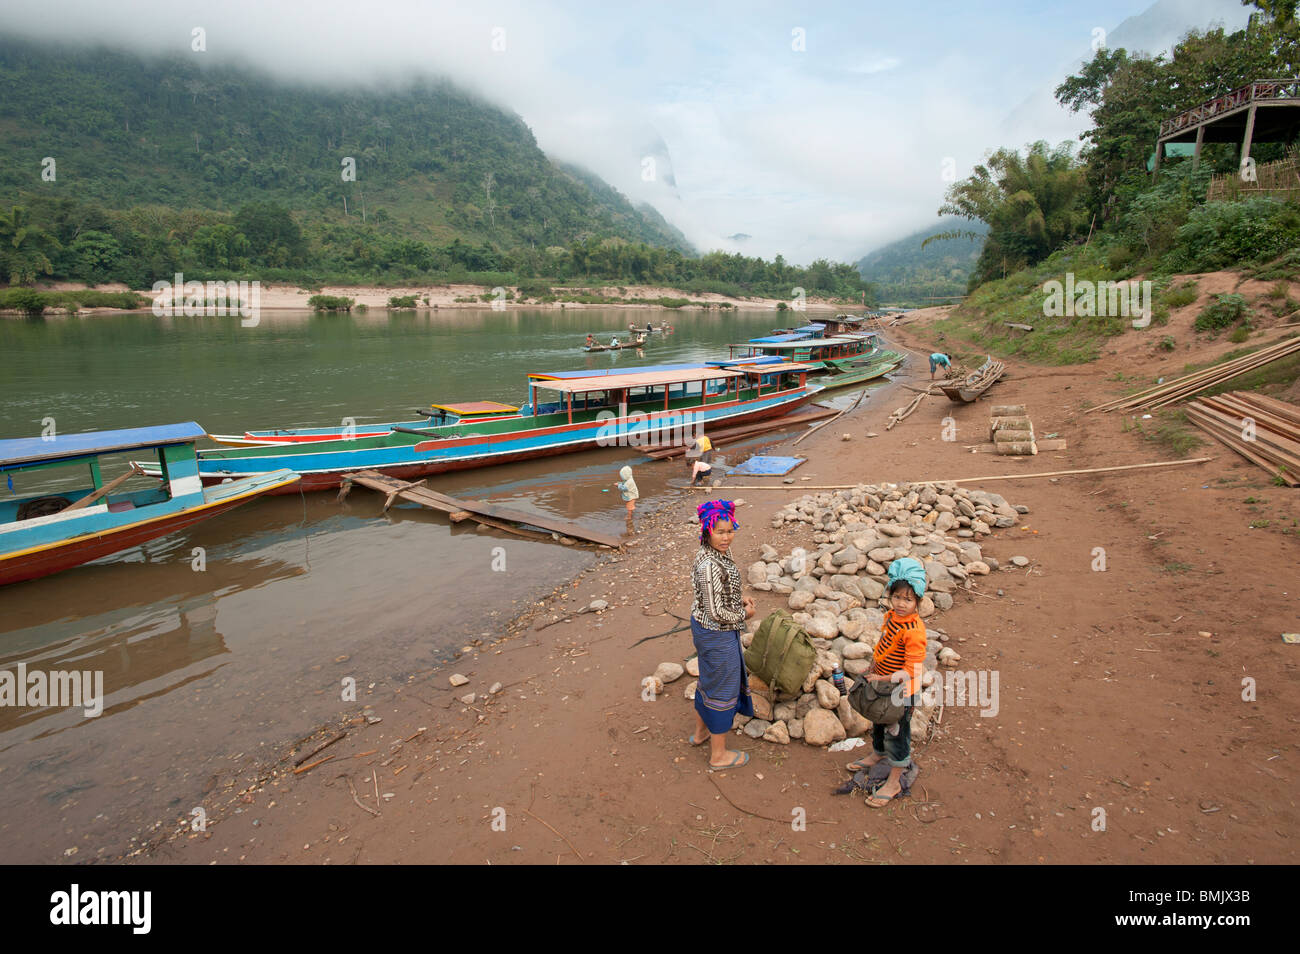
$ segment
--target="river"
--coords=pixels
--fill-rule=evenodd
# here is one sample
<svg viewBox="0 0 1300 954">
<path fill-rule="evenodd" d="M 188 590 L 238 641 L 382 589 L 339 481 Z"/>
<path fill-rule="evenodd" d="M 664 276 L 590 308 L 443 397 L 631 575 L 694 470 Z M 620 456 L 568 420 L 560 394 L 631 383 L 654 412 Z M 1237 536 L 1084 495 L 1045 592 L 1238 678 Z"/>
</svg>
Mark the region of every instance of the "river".
<svg viewBox="0 0 1300 954">
<path fill-rule="evenodd" d="M 595 559 L 592 551 L 482 531 L 406 504 L 384 513 L 380 495 L 358 488 L 341 504 L 333 492 L 267 498 L 131 551 L 49 577 L 0 589 L 0 669 L 103 671 L 104 714 L 89 718 L 79 709 L 0 707 L 0 777 L 7 802 L 0 828 L 0 860 L 15 863 L 112 859 L 129 850 L 132 840 L 187 815 L 214 780 L 277 758 L 292 741 L 406 683 L 410 674 L 438 665 L 470 639 L 501 636 L 501 623 Z M 527 372 L 650 365 L 724 357 L 727 345 L 767 332 L 781 321 L 775 313 L 612 309 L 492 311 L 484 309 L 327 315 L 288 311 L 263 314 L 254 328 L 236 318 L 162 318 L 137 313 L 0 322 L 0 438 L 36 436 L 51 417 L 59 434 L 195 420 L 210 432 L 412 419 L 410 409 L 436 402 L 486 399 L 520 404 Z M 672 494 L 666 478 L 685 475 L 681 463 L 650 463 L 631 449 L 612 448 L 432 477 L 436 490 L 549 513 L 622 534 L 624 509 L 614 485 L 621 465 L 633 463 L 646 509 Z M 643 351 L 584 354 L 579 347 L 587 331 L 602 338 L 665 318 L 674 333 L 653 336 Z M 355 678 L 358 702 L 342 702 L 343 678 Z"/>
</svg>

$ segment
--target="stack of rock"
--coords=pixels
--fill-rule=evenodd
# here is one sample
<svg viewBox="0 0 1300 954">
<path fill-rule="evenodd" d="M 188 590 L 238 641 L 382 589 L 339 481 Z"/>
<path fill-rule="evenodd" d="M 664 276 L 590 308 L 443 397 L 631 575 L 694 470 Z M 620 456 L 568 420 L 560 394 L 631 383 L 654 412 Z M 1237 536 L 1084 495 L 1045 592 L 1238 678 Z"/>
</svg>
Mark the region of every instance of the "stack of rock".
<svg viewBox="0 0 1300 954">
<path fill-rule="evenodd" d="M 961 657 L 949 646 L 946 632 L 932 623 L 935 614 L 953 606 L 953 594 L 999 566 L 995 559 L 983 553 L 979 542 L 995 529 L 1013 527 L 1027 508 L 1010 506 L 999 494 L 961 488 L 952 483 L 873 485 L 809 495 L 786 505 L 771 521 L 774 528 L 801 522 L 812 525 L 815 550 L 796 549 L 784 557 L 771 545 L 763 546 L 763 559 L 747 567 L 748 583 L 755 588 L 787 595 L 793 617 L 806 629 L 818 651 L 816 662 L 796 697 L 772 692 L 756 684 L 754 719 L 736 718 L 747 735 L 776 742 L 798 739 L 820 746 L 868 731 L 871 724 L 852 709 L 830 680 L 837 665 L 854 678 L 866 672 L 883 623 L 888 566 L 895 558 L 913 557 L 926 568 L 927 588 L 918 611 L 927 622 L 928 642 L 923 685 L 932 685 L 937 667 L 955 668 Z M 915 743 L 923 740 L 934 711 L 930 705 L 913 709 L 912 736 Z M 753 639 L 751 631 L 741 637 L 746 648 Z M 693 698 L 694 683 L 686 689 L 687 698 Z"/>
</svg>

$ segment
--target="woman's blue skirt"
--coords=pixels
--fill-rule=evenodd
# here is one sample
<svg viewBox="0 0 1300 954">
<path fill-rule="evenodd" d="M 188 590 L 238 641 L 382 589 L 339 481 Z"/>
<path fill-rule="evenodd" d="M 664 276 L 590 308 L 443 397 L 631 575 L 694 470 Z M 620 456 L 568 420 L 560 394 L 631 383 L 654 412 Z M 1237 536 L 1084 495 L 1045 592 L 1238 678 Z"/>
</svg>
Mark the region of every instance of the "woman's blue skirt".
<svg viewBox="0 0 1300 954">
<path fill-rule="evenodd" d="M 722 734 L 731 730 L 736 714 L 753 717 L 754 712 L 748 688 L 748 676 L 743 660 L 739 630 L 721 631 L 705 628 L 692 617 L 691 622 L 693 641 L 698 655 L 699 679 L 694 702 L 695 707 L 711 734 Z"/>
</svg>

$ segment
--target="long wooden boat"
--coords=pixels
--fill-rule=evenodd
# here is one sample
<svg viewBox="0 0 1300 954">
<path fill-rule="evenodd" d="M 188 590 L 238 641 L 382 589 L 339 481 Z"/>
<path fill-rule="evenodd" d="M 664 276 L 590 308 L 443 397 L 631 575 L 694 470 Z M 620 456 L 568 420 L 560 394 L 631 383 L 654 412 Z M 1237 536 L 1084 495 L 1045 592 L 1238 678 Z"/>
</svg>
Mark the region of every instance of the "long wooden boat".
<svg viewBox="0 0 1300 954">
<path fill-rule="evenodd" d="M 0 441 L 0 469 L 9 492 L 0 503 L 0 585 L 37 578 L 131 548 L 189 526 L 265 494 L 291 491 L 300 477 L 290 469 L 276 468 L 205 488 L 200 478 L 195 443 L 207 434 L 196 423 Z M 107 455 L 143 450 L 156 451 L 156 471 L 162 482 L 149 489 L 118 492 L 137 471 L 135 467 L 105 483 L 100 460 Z M 50 486 L 51 469 L 87 466 L 91 486 L 65 490 L 62 485 Z M 43 492 L 33 493 L 44 482 Z"/>
<path fill-rule="evenodd" d="M 819 370 L 824 369 L 824 361 L 858 356 L 874 350 L 876 337 L 872 334 L 815 338 L 800 332 L 787 333 L 756 338 L 744 343 L 729 345 L 729 354 L 733 359 L 751 357 L 779 357 L 786 361 L 808 365 Z"/>
<path fill-rule="evenodd" d="M 783 415 L 810 401 L 822 388 L 807 382 L 808 366 L 786 363 L 731 367 L 691 366 L 674 368 L 539 373 L 528 376 L 529 399 L 518 416 L 415 429 L 366 438 L 200 451 L 198 469 L 205 484 L 286 467 L 301 473 L 303 491 L 336 488 L 348 471 L 373 470 L 402 479 L 610 446 L 638 446 L 668 440 L 688 429 L 736 424 Z"/>
<path fill-rule="evenodd" d="M 869 360 L 849 359 L 831 362 L 827 362 L 829 373 L 819 378 L 818 383 L 828 390 L 857 385 L 880 377 L 897 369 L 903 361 L 904 356 L 894 351 L 881 351 L 874 354 Z"/>
<path fill-rule="evenodd" d="M 226 446 L 246 446 L 350 439 L 382 436 L 404 429 L 417 429 L 466 421 L 478 422 L 518 416 L 519 407 L 492 401 L 478 401 L 447 404 L 433 404 L 430 411 L 415 409 L 426 417 L 419 420 L 357 425 L 310 428 L 289 428 L 245 431 L 242 435 L 209 434 L 209 439 Z"/>
<path fill-rule="evenodd" d="M 952 401 L 960 403 L 970 403 L 976 400 L 1005 373 L 1005 364 L 989 356 L 984 365 L 960 381 L 948 383 L 940 383 L 940 390 Z"/>
</svg>

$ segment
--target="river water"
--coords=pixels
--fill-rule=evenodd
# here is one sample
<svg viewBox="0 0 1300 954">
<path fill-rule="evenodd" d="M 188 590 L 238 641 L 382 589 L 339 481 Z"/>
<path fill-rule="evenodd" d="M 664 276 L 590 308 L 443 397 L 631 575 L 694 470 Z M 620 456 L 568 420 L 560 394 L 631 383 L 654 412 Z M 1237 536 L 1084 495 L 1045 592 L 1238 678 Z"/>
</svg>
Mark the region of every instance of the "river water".
<svg viewBox="0 0 1300 954">
<path fill-rule="evenodd" d="M 103 671 L 104 714 L 90 719 L 79 709 L 0 707 L 0 786 L 7 798 L 0 826 L 0 862 L 83 861 L 114 858 L 159 822 L 168 827 L 199 804 L 212 780 L 277 757 L 289 743 L 399 686 L 409 674 L 437 665 L 471 639 L 499 637 L 503 621 L 595 559 L 592 551 L 479 530 L 408 504 L 383 512 L 381 495 L 358 488 L 341 504 L 332 492 L 266 498 L 131 551 L 49 577 L 0 589 L 0 669 Z M 195 420 L 210 432 L 412 419 L 415 406 L 478 399 L 523 403 L 527 372 L 637 366 L 724 357 L 727 345 L 767 332 L 780 321 L 774 313 L 604 309 L 410 312 L 320 316 L 307 312 L 264 312 L 257 327 L 245 328 L 237 318 L 163 318 L 133 313 L 38 321 L 0 320 L 0 438 L 36 436 L 50 417 L 60 434 Z M 625 530 L 623 504 L 614 486 L 620 466 L 633 463 L 645 510 L 674 494 L 667 479 L 686 475 L 682 463 L 651 463 L 632 449 L 612 448 L 433 477 L 429 484 L 440 491 L 553 514 L 618 534 Z M 665 318 L 674 333 L 654 336 L 642 351 L 584 354 L 579 348 L 587 331 L 602 337 Z M 342 702 L 342 678 L 355 678 L 358 702 Z M 857 399 L 850 390 L 833 403 Z"/>
</svg>

